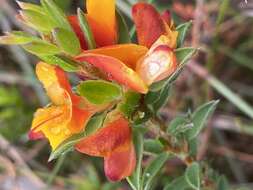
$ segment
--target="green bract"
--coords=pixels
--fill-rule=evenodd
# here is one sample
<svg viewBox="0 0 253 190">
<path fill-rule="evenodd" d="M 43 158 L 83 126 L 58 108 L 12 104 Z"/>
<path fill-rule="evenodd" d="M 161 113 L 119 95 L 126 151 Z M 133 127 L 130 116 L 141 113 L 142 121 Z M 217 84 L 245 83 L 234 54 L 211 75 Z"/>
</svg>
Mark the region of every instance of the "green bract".
<svg viewBox="0 0 253 190">
<path fill-rule="evenodd" d="M 89 80 L 91 81 L 86 81 L 81 83 L 78 87 L 78 92 L 81 96 L 85 97 L 88 101 L 94 104 L 102 104 L 109 103 L 113 101 L 119 100 L 122 96 L 122 91 L 120 86 L 116 84 L 109 82 L 101 80 Z"/>
</svg>

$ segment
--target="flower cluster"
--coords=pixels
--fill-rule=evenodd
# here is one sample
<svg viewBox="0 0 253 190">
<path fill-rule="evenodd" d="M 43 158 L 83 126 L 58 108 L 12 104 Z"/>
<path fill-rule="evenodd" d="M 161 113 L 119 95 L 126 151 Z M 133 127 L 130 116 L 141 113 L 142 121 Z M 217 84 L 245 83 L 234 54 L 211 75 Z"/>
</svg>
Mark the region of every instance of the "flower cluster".
<svg viewBox="0 0 253 190">
<path fill-rule="evenodd" d="M 122 28 L 125 23 L 116 9 L 114 0 L 86 0 L 87 13 L 85 15 L 79 8 L 78 15 L 67 16 L 50 0 L 41 0 L 41 6 L 27 3 L 18 3 L 22 9 L 17 18 L 29 26 L 39 31 L 41 39 L 21 32 L 12 32 L 1 38 L 1 43 L 10 44 L 19 44 L 28 51 L 38 56 L 42 61 L 36 65 L 36 74 L 43 85 L 52 103 L 36 111 L 29 134 L 30 139 L 36 139 L 47 138 L 51 145 L 53 152 L 59 149 L 68 139 L 78 138 L 72 146 L 78 151 L 93 156 L 103 157 L 106 176 L 113 181 L 120 180 L 131 175 L 135 167 L 136 161 L 135 149 L 132 140 L 132 133 L 131 124 L 136 114 L 136 110 L 141 103 L 143 95 L 147 93 L 151 85 L 168 77 L 177 70 L 177 62 L 174 50 L 176 46 L 178 33 L 175 29 L 169 12 L 159 13 L 152 5 L 145 3 L 138 3 L 133 6 L 132 13 L 136 29 L 138 44 L 131 43 L 128 37 L 123 35 Z M 67 72 L 75 73 L 80 79 L 80 84 L 73 89 L 68 80 Z"/>
</svg>

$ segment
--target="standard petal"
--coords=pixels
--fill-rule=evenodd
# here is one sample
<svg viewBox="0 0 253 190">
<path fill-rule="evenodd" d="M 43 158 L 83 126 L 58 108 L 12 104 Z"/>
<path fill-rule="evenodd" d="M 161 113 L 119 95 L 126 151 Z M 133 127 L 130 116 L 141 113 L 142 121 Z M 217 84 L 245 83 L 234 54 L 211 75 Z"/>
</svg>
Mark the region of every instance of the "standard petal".
<svg viewBox="0 0 253 190">
<path fill-rule="evenodd" d="M 134 146 L 132 142 L 130 142 L 124 147 L 119 148 L 114 151 L 107 157 L 105 157 L 104 166 L 105 173 L 108 179 L 112 181 L 118 181 L 123 179 L 131 175 L 135 168 L 136 162 L 136 158 Z"/>
<path fill-rule="evenodd" d="M 125 65 L 124 63 L 117 59 L 108 56 L 89 53 L 85 54 L 83 54 L 83 55 L 76 58 L 78 61 L 83 62 L 87 62 L 98 68 L 102 71 L 110 75 L 110 79 L 111 78 L 119 83 L 124 85 L 138 92 L 143 93 L 147 93 L 148 89 L 146 85 L 143 81 L 137 74 L 135 71 Z"/>
<path fill-rule="evenodd" d="M 30 134 L 36 134 L 43 133 L 43 134 L 49 141 L 53 149 L 57 147 L 61 142 L 70 136 L 70 132 L 67 126 L 71 119 L 71 113 L 72 111 L 69 105 L 63 105 L 61 106 L 51 106 L 46 108 L 40 109 L 38 109 L 34 115 L 34 119 L 33 120 L 31 129 L 32 133 Z"/>
<path fill-rule="evenodd" d="M 75 147 L 78 151 L 92 156 L 106 157 L 110 156 L 113 151 L 121 147 L 125 147 L 130 141 L 131 137 L 131 130 L 129 126 L 129 122 L 122 116 L 120 115 L 112 121 L 106 124 L 103 128 L 99 129 L 96 133 L 89 136 L 80 141 Z"/>
<path fill-rule="evenodd" d="M 86 53 L 91 53 L 104 55 L 113 57 L 120 60 L 121 61 L 129 67 L 133 69 L 135 69 L 137 61 L 147 53 L 148 49 L 144 46 L 133 44 L 120 44 L 118 45 L 108 46 L 96 49 L 85 51 L 79 56 L 81 56 Z"/>
<path fill-rule="evenodd" d="M 87 47 L 87 43 L 85 37 L 81 28 L 79 24 L 79 23 L 78 19 L 76 15 L 70 15 L 72 16 L 68 16 L 68 20 L 77 36 L 80 42 L 81 46 L 83 50 L 87 50 L 88 49 Z"/>
<path fill-rule="evenodd" d="M 149 48 L 161 35 L 166 34 L 166 30 L 163 19 L 162 19 L 160 15 L 152 5 L 145 3 L 138 3 L 134 5 L 132 9 L 132 13 L 137 32 L 138 41 L 140 45 L 143 45 Z"/>
<path fill-rule="evenodd" d="M 115 0 L 87 0 L 86 3 L 88 21 L 92 29 L 97 45 L 101 47 L 101 46 L 112 45 L 116 43 L 117 35 L 117 30 L 115 12 Z"/>
<path fill-rule="evenodd" d="M 38 78 L 42 83 L 43 84 L 45 89 L 47 90 L 52 84 L 59 84 L 59 86 L 71 94 L 71 87 L 69 83 L 66 75 L 64 71 L 58 67 L 56 66 L 50 65 L 46 63 L 42 62 L 39 62 L 36 66 L 36 74 Z"/>
<path fill-rule="evenodd" d="M 176 69 L 177 67 L 177 63 L 176 59 L 175 54 L 171 48 L 166 44 L 168 40 L 166 36 L 161 36 L 154 44 L 150 49 L 146 56 L 141 60 L 137 63 L 137 67 L 136 70 L 138 74 L 139 74 L 146 84 L 150 85 L 154 82 L 161 80 L 167 77 L 173 73 Z"/>
</svg>

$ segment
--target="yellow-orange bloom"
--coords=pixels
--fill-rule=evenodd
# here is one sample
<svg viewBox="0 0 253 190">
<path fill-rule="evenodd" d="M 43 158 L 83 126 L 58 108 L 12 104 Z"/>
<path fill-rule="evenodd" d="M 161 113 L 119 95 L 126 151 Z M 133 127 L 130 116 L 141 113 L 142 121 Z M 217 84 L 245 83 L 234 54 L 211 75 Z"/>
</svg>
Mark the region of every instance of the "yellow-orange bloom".
<svg viewBox="0 0 253 190">
<path fill-rule="evenodd" d="M 43 134 L 49 141 L 53 150 L 63 141 L 75 133 L 82 131 L 85 125 L 88 121 L 91 116 L 96 112 L 96 108 L 89 104 L 82 98 L 72 93 L 70 85 L 64 72 L 60 68 L 41 62 L 36 65 L 36 74 L 46 90 L 47 94 L 53 103 L 47 106 L 48 107 L 38 109 L 34 115 L 30 134 L 32 137 L 36 137 L 36 134 Z"/>
</svg>

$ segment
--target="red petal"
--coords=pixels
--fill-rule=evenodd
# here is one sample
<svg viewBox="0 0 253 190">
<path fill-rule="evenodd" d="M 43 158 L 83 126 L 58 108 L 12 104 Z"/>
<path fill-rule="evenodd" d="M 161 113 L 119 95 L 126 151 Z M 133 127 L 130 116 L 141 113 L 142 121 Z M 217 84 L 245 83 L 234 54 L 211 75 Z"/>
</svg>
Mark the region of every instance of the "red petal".
<svg viewBox="0 0 253 190">
<path fill-rule="evenodd" d="M 105 158 L 104 167 L 105 173 L 109 180 L 114 181 L 118 181 L 123 179 L 131 175 L 135 168 L 136 162 L 136 157 L 134 147 L 132 143 L 132 142 L 124 149 L 118 149 L 113 152 L 112 153 L 111 155 Z"/>
<path fill-rule="evenodd" d="M 71 15 L 73 16 L 68 16 L 68 20 L 77 36 L 80 42 L 81 46 L 83 50 L 87 50 L 88 49 L 87 47 L 87 43 L 85 37 L 81 28 L 79 24 L 79 23 L 78 19 L 76 15 Z"/>
<path fill-rule="evenodd" d="M 171 14 L 169 10 L 165 10 L 161 15 L 162 18 L 165 22 L 166 20 L 166 22 L 170 27 L 171 23 Z"/>
<path fill-rule="evenodd" d="M 137 74 L 137 73 L 130 68 L 125 65 L 124 63 L 119 60 L 109 56 L 87 53 L 88 54 L 83 54 L 75 59 L 82 62 L 87 62 L 93 65 L 103 71 L 109 74 L 113 80 L 117 81 L 117 82 L 126 86 L 138 92 L 143 93 L 147 93 L 148 90 L 146 85 L 143 81 Z"/>
<path fill-rule="evenodd" d="M 152 5 L 145 3 L 138 3 L 133 6 L 132 13 L 135 25 L 136 25 L 137 35 L 139 44 L 142 45 L 146 46 L 149 48 L 161 35 L 166 34 L 166 30 L 163 19 L 162 19 L 160 15 Z"/>
<path fill-rule="evenodd" d="M 32 130 L 30 130 L 28 134 L 28 138 L 31 140 L 37 140 L 45 138 L 44 134 L 41 132 L 35 132 Z"/>
<path fill-rule="evenodd" d="M 109 123 L 104 127 L 98 130 L 96 133 L 89 136 L 80 141 L 75 147 L 77 150 L 83 153 L 93 156 L 105 157 L 110 156 L 112 152 L 118 148 L 124 148 L 126 144 L 130 142 L 131 138 L 131 130 L 129 126 L 129 122 L 124 118 L 122 117 L 118 117 L 117 119 Z"/>
</svg>

